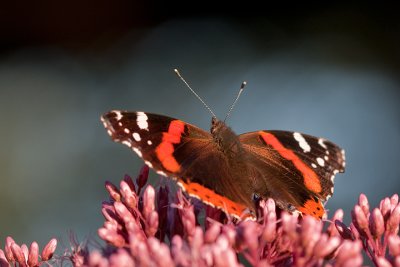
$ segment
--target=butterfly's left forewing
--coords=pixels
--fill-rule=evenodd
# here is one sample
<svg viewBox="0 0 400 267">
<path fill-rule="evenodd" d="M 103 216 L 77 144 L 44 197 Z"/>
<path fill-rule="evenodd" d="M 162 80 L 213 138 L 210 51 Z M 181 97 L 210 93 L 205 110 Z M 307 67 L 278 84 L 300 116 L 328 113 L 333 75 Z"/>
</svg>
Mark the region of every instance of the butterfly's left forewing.
<svg viewBox="0 0 400 267">
<path fill-rule="evenodd" d="M 252 158 L 251 162 L 259 174 L 259 180 L 260 190 L 266 192 L 267 196 L 260 193 L 263 197 L 273 197 L 282 208 L 289 210 L 295 209 L 303 213 L 311 215 L 315 217 L 322 217 L 324 214 L 323 203 L 333 194 L 334 178 L 337 173 L 344 171 L 345 164 L 344 151 L 328 140 L 294 132 L 282 131 L 258 131 L 240 135 L 239 138 L 244 148 Z"/>
</svg>

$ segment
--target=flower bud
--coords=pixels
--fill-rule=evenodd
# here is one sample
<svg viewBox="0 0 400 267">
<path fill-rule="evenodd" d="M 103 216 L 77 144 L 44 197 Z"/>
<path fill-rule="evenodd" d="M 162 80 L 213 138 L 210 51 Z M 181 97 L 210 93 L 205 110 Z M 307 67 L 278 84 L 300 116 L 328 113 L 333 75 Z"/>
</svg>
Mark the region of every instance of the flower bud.
<svg viewBox="0 0 400 267">
<path fill-rule="evenodd" d="M 395 256 L 400 256 L 400 237 L 397 235 L 389 235 L 388 238 L 388 244 L 389 252 L 392 256 L 397 257 Z"/>
<path fill-rule="evenodd" d="M 25 260 L 26 259 L 28 259 L 29 250 L 26 244 L 22 244 L 21 247 L 22 252 L 23 252 Z"/>
<path fill-rule="evenodd" d="M 119 201 L 121 200 L 121 196 L 117 187 L 110 182 L 108 181 L 105 182 L 105 187 L 109 194 L 111 198 L 115 201 Z"/>
<path fill-rule="evenodd" d="M 266 200 L 265 207 L 265 214 L 269 212 L 276 212 L 276 205 L 274 200 L 270 198 Z"/>
<path fill-rule="evenodd" d="M 387 232 L 390 234 L 397 235 L 399 231 L 400 219 L 400 204 L 398 204 L 393 210 L 391 213 L 389 218 L 387 222 Z"/>
<path fill-rule="evenodd" d="M 385 220 L 387 219 L 390 214 L 390 212 L 392 209 L 391 204 L 391 200 L 388 198 L 383 199 L 380 203 L 380 209 L 383 216 Z"/>
<path fill-rule="evenodd" d="M 89 254 L 89 258 L 88 260 L 89 266 L 103 267 L 107 267 L 109 264 L 107 259 L 103 257 L 99 251 L 94 250 L 94 251 Z"/>
<path fill-rule="evenodd" d="M 125 224 L 127 224 L 127 223 L 135 220 L 132 214 L 123 203 L 119 202 L 115 202 L 114 205 L 115 210 L 118 216 L 122 219 Z"/>
<path fill-rule="evenodd" d="M 392 264 L 387 260 L 383 257 L 377 257 L 376 260 L 377 266 L 382 267 L 392 267 Z"/>
<path fill-rule="evenodd" d="M 337 249 L 341 243 L 341 241 L 339 237 L 335 236 L 330 238 L 325 234 L 323 234 L 320 239 L 317 243 L 314 248 L 314 253 L 317 257 L 322 258 L 323 258 L 329 255 Z"/>
<path fill-rule="evenodd" d="M 114 253 L 109 257 L 110 267 L 129 266 L 134 266 L 135 264 L 132 258 L 125 249 L 118 249 L 117 253 Z"/>
<path fill-rule="evenodd" d="M 215 241 L 219 235 L 221 231 L 221 226 L 217 223 L 213 222 L 215 223 L 211 223 L 209 228 L 206 230 L 204 238 L 204 242 L 207 243 L 211 243 L 215 242 Z"/>
<path fill-rule="evenodd" d="M 13 254 L 14 259 L 18 262 L 20 266 L 27 266 L 26 263 L 26 259 L 22 250 L 20 246 L 15 243 L 12 243 L 11 246 L 11 250 Z"/>
<path fill-rule="evenodd" d="M 137 208 L 137 196 L 135 192 L 131 190 L 130 186 L 124 181 L 121 181 L 120 186 L 120 192 L 123 198 L 123 202 L 130 208 L 133 209 Z"/>
<path fill-rule="evenodd" d="M 143 210 L 142 212 L 144 217 L 147 218 L 150 214 L 151 212 L 155 210 L 155 192 L 154 188 L 150 185 L 148 185 L 145 190 L 143 196 Z"/>
<path fill-rule="evenodd" d="M 399 198 L 398 194 L 395 194 L 390 198 L 392 210 L 396 207 L 399 202 Z"/>
<path fill-rule="evenodd" d="M 360 194 L 359 199 L 359 205 L 364 213 L 365 217 L 366 215 L 367 217 L 370 212 L 369 211 L 369 203 L 367 198 L 365 194 Z"/>
<path fill-rule="evenodd" d="M 330 235 L 328 236 L 338 236 L 340 235 L 336 227 L 336 226 L 335 222 L 338 221 L 342 222 L 343 220 L 344 213 L 342 209 L 338 209 L 334 214 L 334 215 L 331 220 L 334 223 L 331 223 L 328 227 L 326 232 Z"/>
<path fill-rule="evenodd" d="M 148 217 L 144 219 L 146 220 L 146 226 L 145 231 L 147 236 L 150 237 L 151 235 L 151 237 L 155 236 L 156 233 L 158 229 L 159 221 L 158 213 L 156 211 L 152 211 Z"/>
<path fill-rule="evenodd" d="M 28 261 L 27 262 L 29 266 L 37 266 L 39 262 L 39 247 L 37 242 L 32 242 L 30 246 L 28 257 Z"/>
<path fill-rule="evenodd" d="M 385 226 L 383 216 L 380 210 L 381 209 L 375 208 L 372 213 L 369 220 L 369 226 L 372 235 L 375 239 L 379 239 L 384 232 L 385 230 Z"/>
<path fill-rule="evenodd" d="M 266 215 L 266 218 L 265 223 L 263 228 L 262 239 L 263 240 L 268 243 L 272 243 L 276 238 L 277 236 L 276 229 L 277 225 L 276 220 L 276 214 L 273 210 Z"/>
<path fill-rule="evenodd" d="M 6 239 L 5 250 L 5 256 L 10 263 L 14 262 L 15 260 L 13 253 L 11 249 L 11 245 L 16 242 L 14 240 L 12 237 L 8 236 Z"/>
<path fill-rule="evenodd" d="M 136 192 L 136 189 L 134 183 L 132 179 L 129 175 L 126 174 L 124 177 L 123 182 L 124 180 L 126 184 L 127 183 L 131 190 L 131 191 Z"/>
<path fill-rule="evenodd" d="M 100 238 L 107 242 L 112 244 L 117 247 L 122 247 L 126 244 L 125 239 L 120 235 L 116 233 L 118 232 L 107 230 L 109 229 L 101 228 L 99 229 L 98 230 L 98 234 Z"/>
<path fill-rule="evenodd" d="M 42 252 L 42 261 L 46 261 L 52 258 L 53 255 L 56 249 L 57 245 L 57 240 L 54 238 L 52 238 L 44 248 Z"/>
<path fill-rule="evenodd" d="M 368 220 L 367 219 L 366 215 L 363 210 L 359 205 L 356 205 L 352 211 L 352 216 L 353 222 L 354 224 L 361 234 L 365 235 L 369 230 Z"/>
<path fill-rule="evenodd" d="M 340 248 L 336 257 L 336 265 L 341 266 L 359 266 L 362 264 L 362 260 L 363 260 L 361 252 L 362 246 L 361 241 L 357 241 L 353 242 L 354 241 L 345 240 L 342 244 L 341 248 Z"/>
</svg>

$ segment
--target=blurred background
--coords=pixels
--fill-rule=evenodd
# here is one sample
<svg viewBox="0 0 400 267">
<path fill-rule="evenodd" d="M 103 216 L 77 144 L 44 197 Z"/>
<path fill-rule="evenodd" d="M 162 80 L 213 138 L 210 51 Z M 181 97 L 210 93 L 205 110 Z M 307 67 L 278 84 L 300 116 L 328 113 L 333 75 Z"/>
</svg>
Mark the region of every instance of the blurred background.
<svg viewBox="0 0 400 267">
<path fill-rule="evenodd" d="M 400 80 L 400 24 L 396 8 L 389 6 L 347 4 L 321 5 L 270 5 L 267 9 L 251 2 L 219 9 L 210 3 L 200 2 L 182 12 L 185 3 L 121 1 L 40 1 L 0 3 L 0 248 L 4 245 L 5 236 L 12 235 L 19 243 L 37 240 L 41 246 L 53 236 L 60 238 L 68 245 L 68 231 L 72 231 L 81 239 L 95 235 L 103 220 L 100 210 L 102 200 L 108 198 L 103 185 L 106 179 L 118 184 L 124 174 L 136 176 L 143 162 L 127 148 L 110 140 L 99 119 L 101 114 L 111 109 L 144 110 L 176 117 L 208 130 L 211 116 L 175 75 L 172 70 L 176 67 L 221 118 L 225 115 L 242 81 L 246 80 L 248 85 L 228 123 L 237 133 L 265 129 L 294 130 L 327 138 L 346 149 L 347 163 L 346 173 L 336 177 L 335 194 L 327 205 L 328 210 L 345 209 L 347 222 L 360 193 L 365 193 L 374 207 L 380 200 L 400 191 Z"/>
</svg>

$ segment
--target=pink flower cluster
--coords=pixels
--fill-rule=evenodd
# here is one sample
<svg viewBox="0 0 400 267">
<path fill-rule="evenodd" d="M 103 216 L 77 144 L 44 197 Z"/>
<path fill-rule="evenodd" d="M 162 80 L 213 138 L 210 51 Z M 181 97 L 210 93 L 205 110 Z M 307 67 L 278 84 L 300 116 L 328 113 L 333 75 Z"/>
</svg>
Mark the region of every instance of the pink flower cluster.
<svg viewBox="0 0 400 267">
<path fill-rule="evenodd" d="M 249 221 L 236 222 L 218 210 L 202 204 L 198 201 L 190 202 L 180 191 L 171 195 L 169 186 L 160 186 L 157 191 L 151 186 L 146 184 L 149 170 L 144 166 L 135 182 L 127 175 L 120 183 L 119 188 L 107 181 L 106 187 L 111 199 L 103 204 L 102 212 L 105 218 L 104 226 L 98 230 L 99 236 L 109 244 L 102 252 L 96 251 L 89 253 L 76 253 L 71 258 L 75 266 L 218 266 L 222 267 L 251 265 L 252 266 L 344 266 L 355 267 L 363 265 L 363 253 L 367 254 L 376 266 L 400 266 L 400 238 L 398 234 L 400 219 L 400 206 L 397 195 L 382 200 L 380 207 L 370 212 L 367 199 L 364 195 L 360 196 L 359 204 L 354 207 L 352 214 L 352 222 L 348 228 L 342 221 L 344 211 L 338 210 L 331 220 L 319 221 L 309 216 L 299 217 L 279 210 L 272 199 L 259 202 L 258 221 Z"/>
<path fill-rule="evenodd" d="M 389 198 L 383 199 L 380 203 L 379 208 L 374 208 L 371 212 L 367 197 L 362 193 L 359 198 L 359 203 L 352 209 L 352 222 L 348 228 L 341 222 L 342 216 L 335 222 L 336 227 L 344 239 L 358 242 L 368 256 L 376 266 L 384 267 L 389 266 L 400 266 L 400 239 L 399 235 L 400 211 L 399 196 L 396 194 Z"/>
<path fill-rule="evenodd" d="M 4 251 L 0 248 L 0 267 L 8 267 L 12 265 L 16 266 L 17 264 L 22 267 L 26 266 L 33 267 L 39 266 L 45 263 L 51 259 L 56 249 L 57 245 L 57 240 L 53 238 L 48 243 L 44 248 L 41 254 L 41 258 L 39 255 L 39 247 L 37 242 L 32 242 L 29 248 L 25 243 L 20 246 L 15 242 L 13 238 L 7 237 Z"/>
<path fill-rule="evenodd" d="M 239 222 L 227 216 L 222 212 L 193 199 L 189 201 L 179 189 L 175 194 L 171 192 L 173 187 L 159 186 L 157 190 L 147 183 L 149 168 L 144 166 L 135 181 L 126 175 L 118 187 L 107 181 L 105 186 L 110 198 L 102 204 L 102 213 L 106 220 L 97 235 L 108 244 L 101 250 L 90 250 L 86 244 L 75 244 L 71 251 L 67 252 L 60 259 L 68 259 L 75 266 L 91 266 L 95 267 L 118 266 L 159 266 L 164 267 L 183 266 L 215 266 L 219 267 L 252 266 L 332 266 L 355 267 L 363 265 L 363 256 L 368 256 L 373 264 L 383 267 L 390 266 L 400 267 L 400 239 L 399 235 L 400 215 L 400 207 L 398 194 L 382 200 L 379 207 L 371 211 L 366 196 L 362 194 L 352 212 L 352 221 L 348 227 L 343 222 L 343 210 L 338 210 L 330 220 L 319 221 L 309 216 L 292 215 L 277 208 L 274 201 L 270 199 L 258 202 L 258 221 L 247 220 Z M 38 266 L 51 258 L 57 243 L 53 238 L 44 249 L 40 260 L 37 243 L 33 242 L 29 250 L 26 245 L 18 246 L 10 236 L 6 241 L 5 251 L 0 249 L 0 267 L 13 265 L 26 266 Z"/>
</svg>

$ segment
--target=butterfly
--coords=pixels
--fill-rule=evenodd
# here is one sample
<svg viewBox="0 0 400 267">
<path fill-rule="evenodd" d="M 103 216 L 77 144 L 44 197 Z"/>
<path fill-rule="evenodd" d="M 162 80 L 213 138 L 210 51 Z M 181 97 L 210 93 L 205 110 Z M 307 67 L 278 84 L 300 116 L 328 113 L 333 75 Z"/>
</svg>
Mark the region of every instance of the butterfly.
<svg viewBox="0 0 400 267">
<path fill-rule="evenodd" d="M 220 209 L 237 219 L 255 215 L 254 197 L 265 199 L 273 197 L 278 207 L 291 213 L 297 212 L 321 219 L 325 215 L 324 204 L 333 194 L 335 174 L 345 170 L 345 157 L 344 150 L 328 140 L 296 132 L 273 130 L 260 130 L 238 135 L 223 121 L 213 116 L 211 122 L 210 133 L 181 120 L 162 115 L 138 111 L 133 112 L 116 110 L 103 114 L 101 121 L 114 142 L 119 142 L 131 148 L 137 155 L 143 159 L 145 164 L 154 169 L 158 174 L 175 179 L 180 187 L 191 196 L 199 199 L 207 204 Z"/>
</svg>

